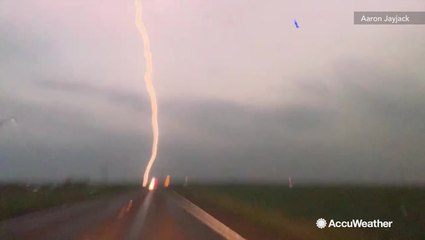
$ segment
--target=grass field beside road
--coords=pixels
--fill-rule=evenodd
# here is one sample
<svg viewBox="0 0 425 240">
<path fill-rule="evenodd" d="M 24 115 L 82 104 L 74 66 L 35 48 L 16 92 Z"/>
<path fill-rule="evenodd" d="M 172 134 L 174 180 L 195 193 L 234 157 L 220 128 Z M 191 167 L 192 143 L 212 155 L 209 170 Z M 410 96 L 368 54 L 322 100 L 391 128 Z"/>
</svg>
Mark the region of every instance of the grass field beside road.
<svg viewBox="0 0 425 240">
<path fill-rule="evenodd" d="M 43 209 L 90 199 L 97 197 L 110 195 L 121 192 L 138 189 L 136 186 L 126 185 L 95 185 L 72 183 L 74 184 L 48 185 L 34 185 L 10 184 L 0 184 L 0 220 L 3 220 L 17 216 Z"/>
<path fill-rule="evenodd" d="M 295 239 L 388 239 L 396 240 L 418 239 L 425 239 L 425 188 L 381 187 L 339 186 L 303 186 L 290 189 L 286 186 L 268 185 L 235 185 L 231 186 L 221 185 L 193 185 L 186 188 L 177 188 L 179 192 L 190 198 L 220 207 L 248 219 L 262 227 L 281 236 L 291 236 Z M 385 221 L 393 221 L 393 227 L 388 229 L 380 228 L 371 229 L 359 228 L 332 228 L 318 229 L 315 224 L 318 218 L 332 219 L 344 221 L 354 219 L 361 219 L 368 221 L 379 219 Z"/>
</svg>

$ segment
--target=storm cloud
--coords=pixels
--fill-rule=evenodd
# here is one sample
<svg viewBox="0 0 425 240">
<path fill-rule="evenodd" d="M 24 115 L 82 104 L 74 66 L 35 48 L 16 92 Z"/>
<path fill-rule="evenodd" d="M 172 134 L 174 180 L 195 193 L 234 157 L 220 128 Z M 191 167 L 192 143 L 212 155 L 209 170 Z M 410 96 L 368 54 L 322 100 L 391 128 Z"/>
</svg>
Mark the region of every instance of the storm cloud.
<svg viewBox="0 0 425 240">
<path fill-rule="evenodd" d="M 160 142 L 157 162 L 153 170 L 154 175 L 190 176 L 201 181 L 243 181 L 286 182 L 289 176 L 294 182 L 335 183 L 425 183 L 425 153 L 425 50 L 423 46 L 425 34 L 415 27 L 403 26 L 403 37 L 396 35 L 389 42 L 382 42 L 380 38 L 398 32 L 393 28 L 375 28 L 371 31 L 364 27 L 352 25 L 352 11 L 369 5 L 365 3 L 339 4 L 330 1 L 319 8 L 332 4 L 340 11 L 331 16 L 341 19 L 338 24 L 328 18 L 322 19 L 336 29 L 315 30 L 322 23 L 313 21 L 313 10 L 299 11 L 301 28 L 296 30 L 282 24 L 290 14 L 289 10 L 278 12 L 288 4 L 280 1 L 253 6 L 237 0 L 228 6 L 225 1 L 203 5 L 188 1 L 185 8 L 154 2 L 146 3 L 148 29 L 151 33 L 154 62 L 154 80 L 157 85 L 159 105 Z M 139 181 L 150 153 L 151 136 L 149 104 L 143 83 L 143 62 L 141 47 L 133 22 L 133 11 L 131 3 L 105 5 L 96 13 L 94 2 L 80 9 L 78 3 L 66 4 L 45 1 L 36 7 L 31 3 L 16 14 L 10 13 L 16 4 L 6 0 L 0 4 L 0 13 L 6 21 L 0 24 L 0 66 L 2 78 L 0 85 L 0 119 L 15 117 L 18 125 L 3 124 L 0 130 L 0 180 L 40 180 L 60 181 L 68 177 L 83 179 L 100 180 L 105 177 L 105 167 L 110 181 Z M 262 34 L 252 36 L 247 24 L 268 24 L 258 30 Z M 235 17 L 238 6 L 245 10 Z M 32 7 L 31 17 L 26 16 Z M 302 9 L 297 5 L 292 10 Z"/>
</svg>

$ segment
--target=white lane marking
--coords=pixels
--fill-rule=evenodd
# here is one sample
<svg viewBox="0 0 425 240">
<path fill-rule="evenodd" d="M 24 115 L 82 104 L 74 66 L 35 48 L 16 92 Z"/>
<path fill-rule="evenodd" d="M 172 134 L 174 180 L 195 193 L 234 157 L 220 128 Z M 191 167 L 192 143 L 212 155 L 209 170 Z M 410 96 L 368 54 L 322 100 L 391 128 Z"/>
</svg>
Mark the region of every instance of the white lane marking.
<svg viewBox="0 0 425 240">
<path fill-rule="evenodd" d="M 131 226 L 129 232 L 126 239 L 129 240 L 136 240 L 140 238 L 140 234 L 142 229 L 145 222 L 149 207 L 152 201 L 154 191 L 149 191 L 138 211 L 136 217 Z"/>
<path fill-rule="evenodd" d="M 244 238 L 234 231 L 222 223 L 206 212 L 176 192 L 172 190 L 174 200 L 178 203 L 178 205 L 192 215 L 222 236 L 227 239 L 232 240 L 246 240 Z"/>
</svg>

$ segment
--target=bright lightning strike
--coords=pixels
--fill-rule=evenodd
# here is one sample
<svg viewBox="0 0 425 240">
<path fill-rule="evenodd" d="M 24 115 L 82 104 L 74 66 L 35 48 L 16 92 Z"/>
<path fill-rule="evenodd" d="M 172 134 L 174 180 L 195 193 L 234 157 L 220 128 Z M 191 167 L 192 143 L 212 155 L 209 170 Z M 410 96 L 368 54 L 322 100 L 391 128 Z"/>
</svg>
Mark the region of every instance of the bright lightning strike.
<svg viewBox="0 0 425 240">
<path fill-rule="evenodd" d="M 150 172 L 157 155 L 158 143 L 158 109 L 155 89 L 153 84 L 152 77 L 153 68 L 152 59 L 152 54 L 150 50 L 150 44 L 149 37 L 146 30 L 143 20 L 142 15 L 142 5 L 141 0 L 135 0 L 136 14 L 136 18 L 135 20 L 137 28 L 142 38 L 144 47 L 144 56 L 146 63 L 146 71 L 144 77 L 145 82 L 147 90 L 149 95 L 151 106 L 152 113 L 151 122 L 152 127 L 153 131 L 153 140 L 151 156 L 145 171 L 143 179 L 143 187 L 146 187 L 149 177 Z"/>
</svg>

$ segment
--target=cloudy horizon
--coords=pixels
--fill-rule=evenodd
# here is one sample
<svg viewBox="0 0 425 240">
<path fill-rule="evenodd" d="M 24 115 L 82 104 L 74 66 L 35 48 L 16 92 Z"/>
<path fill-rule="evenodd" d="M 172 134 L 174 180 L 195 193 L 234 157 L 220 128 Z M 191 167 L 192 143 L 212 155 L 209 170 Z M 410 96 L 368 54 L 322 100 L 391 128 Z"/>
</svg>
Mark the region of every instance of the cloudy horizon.
<svg viewBox="0 0 425 240">
<path fill-rule="evenodd" d="M 154 70 L 153 80 L 157 91 L 159 107 L 159 153 L 151 175 L 182 177 L 186 176 L 203 181 L 227 181 L 286 182 L 289 176 L 296 182 L 320 183 L 425 184 L 425 158 L 425 33 L 422 25 L 384 26 L 369 26 L 353 25 L 353 11 L 364 10 L 425 11 L 422 1 L 391 1 L 391 8 L 386 1 L 352 1 L 344 3 L 329 0 L 314 4 L 273 1 L 263 3 L 256 1 L 152 1 L 144 1 L 143 11 L 152 47 Z M 144 66 L 142 43 L 135 26 L 133 1 L 121 2 L 90 0 L 83 4 L 78 2 L 35 1 L 4 1 L 0 3 L 0 119 L 16 118 L 17 124 L 0 124 L 0 181 L 31 179 L 59 180 L 69 178 L 102 180 L 106 165 L 109 181 L 120 181 L 141 179 L 151 149 L 150 108 L 143 80 Z M 293 26 L 294 17 L 300 23 L 300 29 Z"/>
</svg>

